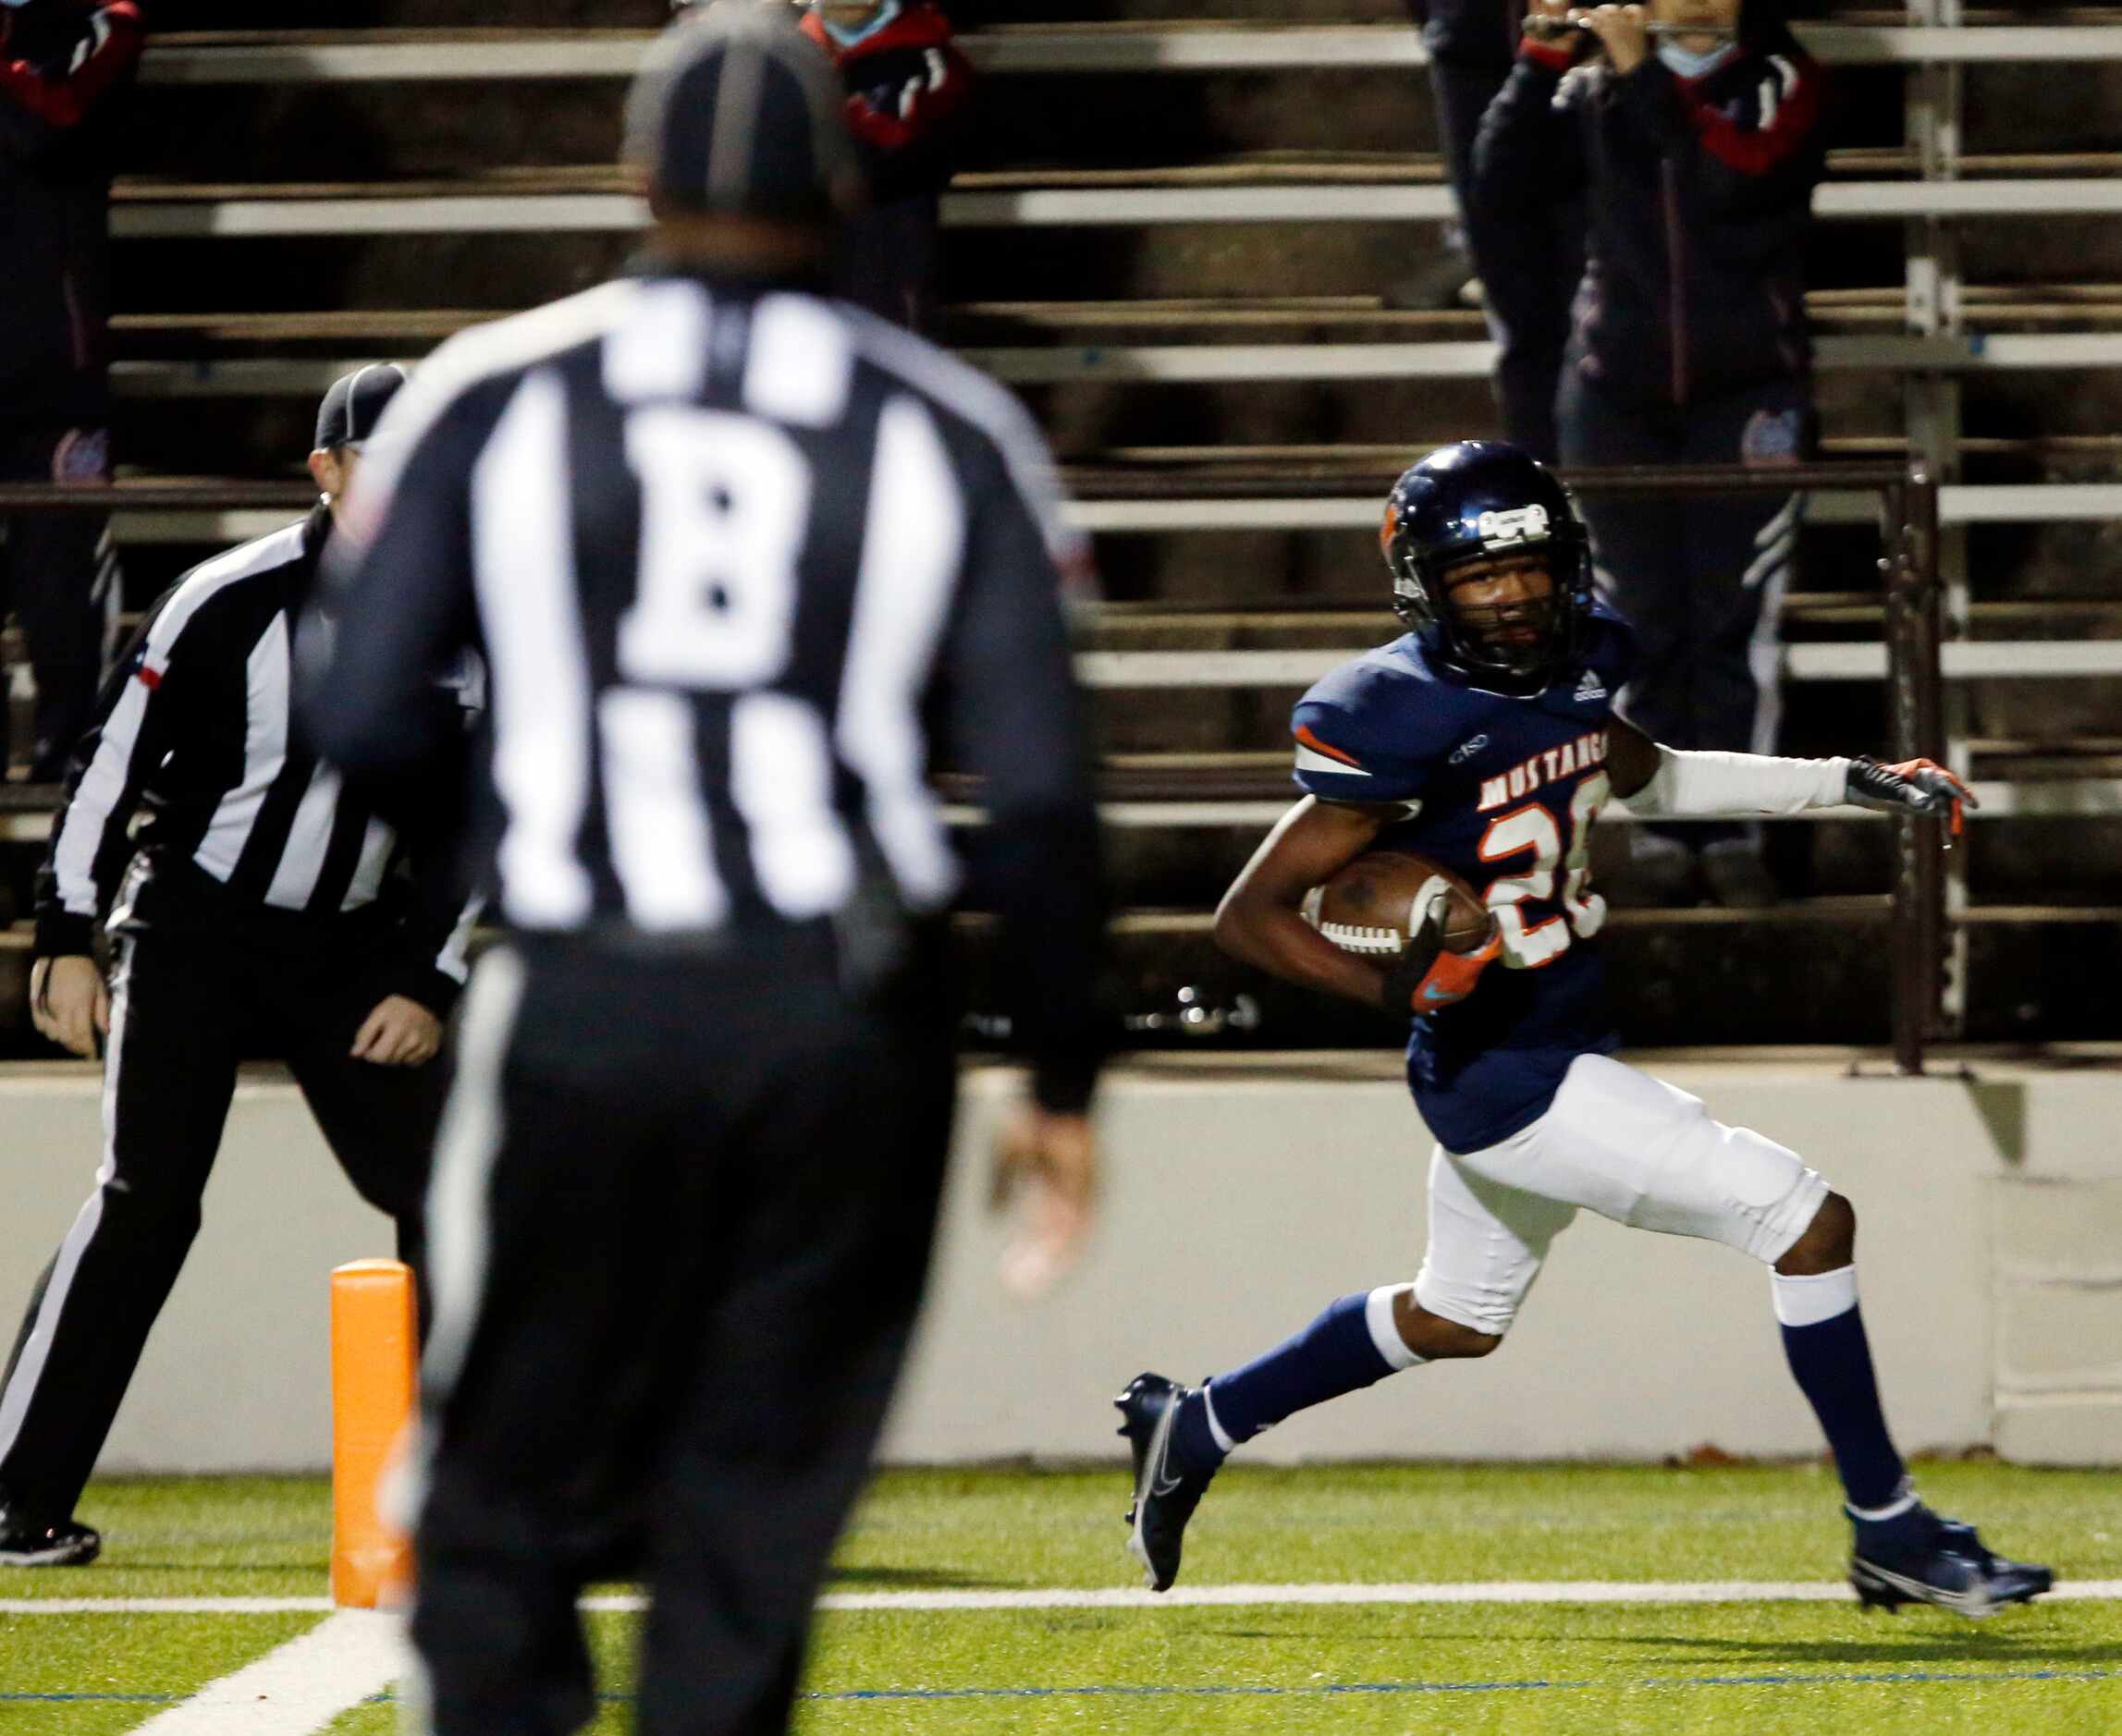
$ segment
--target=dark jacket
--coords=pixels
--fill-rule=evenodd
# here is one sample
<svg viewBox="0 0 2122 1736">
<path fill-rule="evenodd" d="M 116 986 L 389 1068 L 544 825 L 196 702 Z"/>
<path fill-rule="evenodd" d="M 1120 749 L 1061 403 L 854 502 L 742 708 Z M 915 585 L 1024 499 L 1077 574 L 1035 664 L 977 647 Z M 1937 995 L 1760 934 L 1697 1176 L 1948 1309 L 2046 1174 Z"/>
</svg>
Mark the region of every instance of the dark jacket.
<svg viewBox="0 0 2122 1736">
<path fill-rule="evenodd" d="M 1473 199 L 1513 207 L 1588 192 L 1588 260 L 1575 307 L 1570 362 L 1595 375 L 1614 397 L 1643 407 L 1674 406 L 1809 372 L 1810 356 L 1802 295 L 1811 193 L 1822 172 L 1823 73 L 1779 25 L 1699 79 L 1679 78 L 1653 55 L 1626 78 L 1601 65 L 1565 73 L 1566 52 L 1529 43 L 1484 119 L 1475 155 Z"/>
<path fill-rule="evenodd" d="M 1526 10 L 1524 0 L 1405 0 L 1410 18 L 1420 31 L 1423 43 L 1432 59 L 1450 65 L 1509 68 Z"/>
<path fill-rule="evenodd" d="M 110 277 L 107 209 L 117 104 L 113 99 L 130 84 L 145 33 L 136 0 L 114 0 L 92 11 L 66 0 L 32 0 L 19 8 L 0 9 L 0 422 L 20 426 L 95 427 L 107 421 L 106 348 Z"/>
</svg>

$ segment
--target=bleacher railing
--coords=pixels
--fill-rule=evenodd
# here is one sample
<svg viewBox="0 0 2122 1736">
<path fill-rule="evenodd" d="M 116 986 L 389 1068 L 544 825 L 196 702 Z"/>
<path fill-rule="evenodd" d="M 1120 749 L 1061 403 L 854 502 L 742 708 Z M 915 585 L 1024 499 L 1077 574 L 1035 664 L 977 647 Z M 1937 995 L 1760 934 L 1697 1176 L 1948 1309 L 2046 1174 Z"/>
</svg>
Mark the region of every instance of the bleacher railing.
<svg viewBox="0 0 2122 1736">
<path fill-rule="evenodd" d="M 1938 555 L 1939 490 L 1926 469 L 1885 464 L 1813 464 L 1772 469 L 1725 468 L 1580 470 L 1566 475 L 1571 487 L 1583 496 L 1627 498 L 1745 493 L 1870 491 L 1879 499 L 1887 663 L 1885 738 L 1891 760 L 1947 759 L 1943 697 L 1941 585 Z M 1891 908 L 1893 1054 L 1898 1072 L 1920 1075 L 1927 1045 L 1944 1035 L 1945 973 L 1948 954 L 1943 851 L 1948 842 L 1941 821 L 1910 817 L 1895 820 L 1895 853 Z"/>
<path fill-rule="evenodd" d="M 142 64 L 142 81 L 168 86 L 629 78 L 638 70 L 654 33 L 619 30 L 339 31 L 178 32 L 156 35 Z M 976 65 L 989 74 L 1185 73 L 1419 67 L 1429 59 L 1420 36 L 1406 25 L 1176 21 L 1156 29 L 1051 23 L 1005 26 L 967 32 L 959 42 Z M 1804 46 L 1830 65 L 1874 66 L 2122 59 L 2122 28 L 2110 25 L 1891 26 L 1802 22 L 1796 29 Z"/>
</svg>

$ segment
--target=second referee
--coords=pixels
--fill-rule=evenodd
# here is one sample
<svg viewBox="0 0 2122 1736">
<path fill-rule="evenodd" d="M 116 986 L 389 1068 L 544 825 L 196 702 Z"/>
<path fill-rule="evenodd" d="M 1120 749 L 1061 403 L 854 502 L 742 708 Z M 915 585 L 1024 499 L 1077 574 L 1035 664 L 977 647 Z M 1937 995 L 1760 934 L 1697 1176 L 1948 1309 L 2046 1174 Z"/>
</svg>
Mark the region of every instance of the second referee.
<svg viewBox="0 0 2122 1736">
<path fill-rule="evenodd" d="M 395 874 L 406 839 L 448 829 L 452 801 L 384 817 L 302 745 L 289 720 L 292 643 L 344 489 L 367 434 L 404 375 L 386 364 L 342 377 L 325 397 L 310 466 L 325 497 L 306 520 L 194 568 L 153 607 L 110 681 L 80 752 L 40 886 L 31 997 L 39 1030 L 85 1057 L 106 1034 L 104 1146 L 95 1186 L 32 1296 L 0 1391 L 0 1566 L 66 1565 L 92 1560 L 101 1539 L 71 1516 L 153 1326 L 192 1242 L 241 1058 L 266 1055 L 286 1060 L 335 1153 L 364 1199 L 398 1219 L 399 1253 L 416 1265 L 427 1159 L 444 1093 L 440 1027 L 465 974 L 457 900 L 431 843 L 416 883 Z M 108 988 L 91 951 L 99 923 L 109 930 L 115 957 Z"/>
</svg>

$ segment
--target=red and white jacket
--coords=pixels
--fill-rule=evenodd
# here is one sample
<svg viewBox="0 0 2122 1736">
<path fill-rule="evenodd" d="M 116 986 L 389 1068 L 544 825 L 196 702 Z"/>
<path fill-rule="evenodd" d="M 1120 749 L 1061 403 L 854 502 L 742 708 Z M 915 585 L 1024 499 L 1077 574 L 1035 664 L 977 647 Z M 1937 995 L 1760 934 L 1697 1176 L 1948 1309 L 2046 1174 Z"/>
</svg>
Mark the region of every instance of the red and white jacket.
<svg viewBox="0 0 2122 1736">
<path fill-rule="evenodd" d="M 867 161 L 873 199 L 878 203 L 940 191 L 956 169 L 975 74 L 969 61 L 954 44 L 951 22 L 934 0 L 907 0 L 894 18 L 851 46 L 835 41 L 815 10 L 805 12 L 802 28 L 837 64 L 847 87 L 847 118 Z"/>
<path fill-rule="evenodd" d="M 1567 72 L 1567 52 L 1529 43 L 1482 122 L 1470 197 L 1508 209 L 1587 194 L 1589 220 L 1585 276 L 1576 300 L 1571 358 L 1619 397 L 1643 405 L 1677 405 L 1807 372 L 1810 360 L 1802 294 L 1812 190 L 1824 170 L 1825 79 L 1821 67 L 1779 27 L 1698 79 L 1680 77 L 1653 55 L 1625 78 L 1605 65 Z"/>
</svg>

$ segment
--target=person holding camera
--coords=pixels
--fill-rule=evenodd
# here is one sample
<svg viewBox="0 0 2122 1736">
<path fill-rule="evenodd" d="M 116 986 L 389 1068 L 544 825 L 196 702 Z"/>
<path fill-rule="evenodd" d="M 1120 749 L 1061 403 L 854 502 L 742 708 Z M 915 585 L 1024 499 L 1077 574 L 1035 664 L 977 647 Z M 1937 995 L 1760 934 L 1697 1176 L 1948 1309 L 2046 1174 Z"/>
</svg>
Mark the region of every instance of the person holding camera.
<svg viewBox="0 0 2122 1736">
<path fill-rule="evenodd" d="M 1516 67 L 1485 116 L 1475 153 L 1475 199 L 1517 208 L 1588 195 L 1587 257 L 1556 402 L 1561 455 L 1565 466 L 1795 464 L 1806 457 L 1814 426 L 1802 273 L 1812 189 L 1822 173 L 1823 73 L 1798 46 L 1771 0 L 1667 0 L 1582 9 L 1540 0 L 1529 10 Z M 1676 747 L 1761 752 L 1773 749 L 1778 718 L 1776 621 L 1797 546 L 1802 498 L 1795 493 L 1585 503 L 1602 583 L 1637 630 L 1644 656 L 1626 700 L 1635 725 Z M 1717 902 L 1755 907 L 1775 899 L 1755 828 L 1722 825 L 1662 832 L 1639 827 L 1631 847 L 1653 892 L 1674 902 L 1691 895 L 1698 868 Z"/>
</svg>

